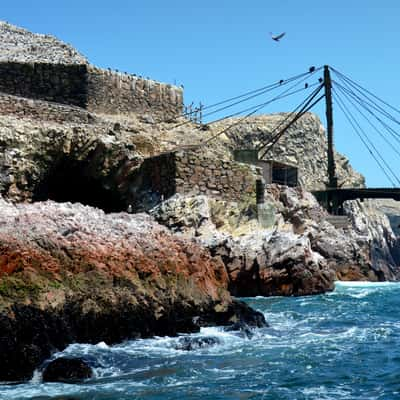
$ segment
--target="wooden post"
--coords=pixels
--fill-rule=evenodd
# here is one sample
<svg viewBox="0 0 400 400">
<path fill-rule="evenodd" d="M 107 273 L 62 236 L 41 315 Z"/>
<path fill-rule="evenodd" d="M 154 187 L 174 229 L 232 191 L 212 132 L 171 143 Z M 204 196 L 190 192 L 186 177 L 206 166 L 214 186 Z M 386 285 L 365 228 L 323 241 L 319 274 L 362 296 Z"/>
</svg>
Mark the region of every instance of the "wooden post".
<svg viewBox="0 0 400 400">
<path fill-rule="evenodd" d="M 332 96 L 332 91 L 331 93 L 332 86 L 329 68 L 329 66 L 325 64 L 324 69 L 324 82 L 325 92 L 326 108 L 327 130 L 328 148 L 327 152 L 328 164 L 328 188 L 336 189 L 338 185 L 335 169 L 335 165 L 333 145 L 333 119 Z"/>
<path fill-rule="evenodd" d="M 204 106 L 200 101 L 199 106 L 199 123 L 202 124 L 203 118 L 203 108 Z"/>
<path fill-rule="evenodd" d="M 257 179 L 256 182 L 256 203 L 257 205 L 266 203 L 265 202 L 265 197 L 264 193 L 265 189 L 265 184 L 263 180 L 264 179 Z"/>
</svg>

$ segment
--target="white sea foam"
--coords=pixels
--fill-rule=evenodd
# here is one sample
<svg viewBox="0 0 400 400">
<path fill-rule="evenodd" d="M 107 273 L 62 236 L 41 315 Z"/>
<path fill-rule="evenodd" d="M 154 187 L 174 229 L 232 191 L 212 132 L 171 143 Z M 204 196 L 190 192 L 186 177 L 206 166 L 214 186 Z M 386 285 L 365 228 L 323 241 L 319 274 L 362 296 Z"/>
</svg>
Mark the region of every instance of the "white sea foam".
<svg viewBox="0 0 400 400">
<path fill-rule="evenodd" d="M 37 369 L 35 369 L 32 377 L 30 381 L 30 383 L 35 384 L 37 384 L 41 382 L 42 380 L 42 372 Z"/>
<path fill-rule="evenodd" d="M 376 343 L 383 347 L 386 343 L 395 343 L 400 331 L 400 323 L 390 318 L 380 318 L 382 312 L 379 308 L 376 314 L 368 314 L 374 301 L 389 301 L 388 306 L 396 308 L 397 290 L 400 284 L 375 282 L 339 282 L 334 293 L 337 297 L 330 298 L 331 294 L 304 298 L 281 298 L 277 301 L 270 303 L 260 299 L 256 305 L 262 309 L 272 328 L 254 329 L 252 339 L 240 332 L 231 332 L 218 327 L 203 328 L 198 333 L 182 336 L 195 339 L 210 337 L 217 339 L 215 345 L 187 351 L 179 348 L 183 337 L 161 337 L 124 342 L 118 345 L 109 346 L 101 342 L 95 345 L 75 344 L 53 357 L 62 355 L 85 356 L 93 363 L 95 375 L 89 382 L 81 385 L 43 384 L 37 371 L 29 384 L 0 389 L 0 399 L 30 399 L 37 396 L 45 398 L 58 396 L 88 398 L 125 398 L 151 398 L 152 393 L 169 395 L 184 398 L 189 393 L 199 393 L 210 391 L 218 398 L 218 388 L 240 385 L 240 390 L 269 396 L 273 393 L 279 398 L 303 398 L 309 400 L 324 400 L 340 398 L 363 400 L 368 398 L 369 393 L 360 385 L 360 397 L 354 397 L 355 393 L 347 378 L 351 374 L 345 364 L 349 361 L 348 355 L 356 348 L 369 363 L 368 351 Z M 347 381 L 346 385 L 331 383 L 331 368 L 339 369 Z M 295 380 L 299 382 L 296 388 L 282 388 L 282 381 L 289 385 Z M 383 298 L 367 297 L 374 292 L 385 292 Z M 321 381 L 321 370 L 329 373 L 326 381 Z M 269 391 L 265 392 L 265 382 L 268 382 Z M 372 357 L 380 357 L 378 352 Z"/>
<path fill-rule="evenodd" d="M 100 342 L 96 344 L 96 347 L 103 349 L 109 349 L 109 346 L 104 342 Z"/>
<path fill-rule="evenodd" d="M 380 282 L 360 281 L 335 281 L 335 288 L 346 287 L 354 288 L 358 288 L 383 287 L 381 288 L 390 287 L 399 287 L 400 289 L 400 282 Z"/>
</svg>

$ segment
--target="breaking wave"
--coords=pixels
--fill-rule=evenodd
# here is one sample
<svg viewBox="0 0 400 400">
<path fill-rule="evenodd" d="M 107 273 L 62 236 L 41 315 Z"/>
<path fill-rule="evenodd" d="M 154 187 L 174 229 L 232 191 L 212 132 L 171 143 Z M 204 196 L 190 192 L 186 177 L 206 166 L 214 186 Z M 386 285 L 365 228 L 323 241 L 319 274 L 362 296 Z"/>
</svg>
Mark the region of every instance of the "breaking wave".
<svg viewBox="0 0 400 400">
<path fill-rule="evenodd" d="M 290 399 L 303 400 L 354 399 L 400 399 L 400 393 L 400 295 L 400 283 L 337 282 L 335 292 L 324 295 L 297 298 L 261 297 L 245 299 L 250 305 L 264 313 L 271 327 L 255 330 L 250 333 L 228 332 L 221 328 L 203 328 L 200 333 L 175 337 L 160 337 L 125 342 L 115 346 L 99 343 L 95 345 L 73 344 L 60 353 L 54 354 L 52 358 L 64 355 L 84 358 L 93 368 L 95 377 L 81 384 L 42 383 L 40 369 L 36 371 L 31 381 L 25 384 L 0 386 L 0 399 L 119 399 L 256 399 L 265 400 Z"/>
</svg>

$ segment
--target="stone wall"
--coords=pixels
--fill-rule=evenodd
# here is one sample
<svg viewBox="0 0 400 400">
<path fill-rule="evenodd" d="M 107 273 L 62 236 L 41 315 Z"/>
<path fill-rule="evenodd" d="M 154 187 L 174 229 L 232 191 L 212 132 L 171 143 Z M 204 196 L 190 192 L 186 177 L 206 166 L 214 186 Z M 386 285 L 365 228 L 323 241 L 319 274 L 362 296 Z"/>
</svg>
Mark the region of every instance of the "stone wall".
<svg viewBox="0 0 400 400">
<path fill-rule="evenodd" d="M 223 200 L 240 201 L 246 200 L 250 197 L 255 198 L 255 180 L 261 177 L 261 169 L 247 164 L 224 160 L 204 155 L 201 150 L 195 151 L 181 151 L 162 154 L 145 160 L 131 183 L 131 203 L 136 211 L 148 210 L 158 204 L 162 199 L 166 199 L 177 193 L 194 195 L 203 194 Z"/>
<path fill-rule="evenodd" d="M 99 113 L 110 114 L 149 113 L 159 117 L 166 118 L 181 115 L 183 106 L 183 92 L 181 88 L 132 75 L 92 67 L 88 68 L 88 101 L 87 106 L 88 110 Z"/>
<path fill-rule="evenodd" d="M 86 58 L 71 46 L 51 36 L 36 34 L 4 22 L 0 20 L 0 92 L 22 97 L 49 101 L 82 107 L 96 113 L 113 114 L 147 113 L 158 119 L 166 119 L 181 115 L 183 107 L 183 92 L 181 88 L 128 74 L 122 74 L 116 71 L 99 69 L 89 64 Z"/>
<path fill-rule="evenodd" d="M 35 120 L 50 121 L 60 123 L 65 123 L 86 124 L 96 122 L 97 118 L 86 110 L 78 107 L 69 106 L 56 103 L 24 98 L 0 93 L 0 115 L 10 115 L 19 118 L 27 118 Z"/>
<path fill-rule="evenodd" d="M 16 96 L 56 102 L 59 103 L 85 107 L 87 102 L 87 69 L 86 65 L 39 63 L 0 62 L 0 92 L 2 92 Z"/>
<path fill-rule="evenodd" d="M 246 195 L 255 195 L 255 185 L 256 177 L 261 177 L 261 170 L 255 167 L 233 161 L 227 161 L 215 158 L 211 158 L 203 154 L 200 148 L 198 151 L 182 152 L 175 153 L 176 175 L 176 192 L 183 194 L 204 194 L 212 196 L 216 196 L 223 199 L 239 201 Z"/>
<path fill-rule="evenodd" d="M 131 75 L 100 69 L 88 65 L 39 63 L 0 62 L 0 92 L 20 97 L 49 101 L 86 108 L 90 112 L 105 114 L 128 114 L 132 113 L 143 114 L 147 113 L 157 118 L 162 119 L 172 118 L 181 114 L 183 106 L 183 93 L 181 88 L 141 78 Z"/>
</svg>

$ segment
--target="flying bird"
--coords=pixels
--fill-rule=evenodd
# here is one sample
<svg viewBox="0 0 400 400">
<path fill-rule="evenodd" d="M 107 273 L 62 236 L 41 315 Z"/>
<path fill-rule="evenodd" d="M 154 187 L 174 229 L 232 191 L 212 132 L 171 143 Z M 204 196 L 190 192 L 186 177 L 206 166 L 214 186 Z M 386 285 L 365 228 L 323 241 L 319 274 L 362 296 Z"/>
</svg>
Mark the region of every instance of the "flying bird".
<svg viewBox="0 0 400 400">
<path fill-rule="evenodd" d="M 284 32 L 278 35 L 273 35 L 271 31 L 270 33 L 272 40 L 277 41 L 277 42 L 284 37 L 286 33 Z"/>
</svg>

